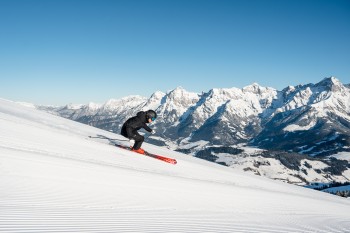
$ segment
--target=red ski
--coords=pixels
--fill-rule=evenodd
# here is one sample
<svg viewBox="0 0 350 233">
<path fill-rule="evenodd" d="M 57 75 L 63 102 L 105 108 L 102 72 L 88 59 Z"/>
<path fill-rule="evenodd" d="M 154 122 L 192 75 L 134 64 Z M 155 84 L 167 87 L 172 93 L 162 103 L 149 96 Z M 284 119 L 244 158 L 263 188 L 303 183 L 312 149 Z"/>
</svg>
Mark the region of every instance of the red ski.
<svg viewBox="0 0 350 233">
<path fill-rule="evenodd" d="M 158 155 L 145 151 L 145 153 L 141 155 L 143 155 L 148 156 L 165 162 L 170 163 L 176 165 L 174 164 L 178 164 L 177 163 L 176 159 L 166 157 Z M 130 147 L 122 145 L 116 144 L 114 145 L 117 146 L 117 147 L 131 151 L 133 150 Z M 136 151 L 135 153 L 137 153 Z M 138 154 L 140 154 L 139 152 Z"/>
</svg>

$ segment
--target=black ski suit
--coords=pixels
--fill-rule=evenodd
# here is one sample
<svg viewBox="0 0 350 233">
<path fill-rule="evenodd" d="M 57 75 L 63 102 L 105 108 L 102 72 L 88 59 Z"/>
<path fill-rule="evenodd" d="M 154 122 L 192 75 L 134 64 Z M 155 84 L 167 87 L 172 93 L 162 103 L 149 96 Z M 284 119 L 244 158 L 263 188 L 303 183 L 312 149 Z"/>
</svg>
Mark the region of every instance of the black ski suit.
<svg viewBox="0 0 350 233">
<path fill-rule="evenodd" d="M 127 138 L 135 140 L 134 144 L 133 149 L 138 150 L 141 146 L 144 140 L 144 137 L 137 132 L 139 129 L 143 128 L 149 132 L 152 132 L 152 129 L 147 126 L 146 123 L 148 123 L 148 119 L 146 117 L 146 112 L 142 111 L 138 112 L 136 116 L 128 119 L 123 125 L 121 131 L 121 135 L 122 135 Z"/>
</svg>

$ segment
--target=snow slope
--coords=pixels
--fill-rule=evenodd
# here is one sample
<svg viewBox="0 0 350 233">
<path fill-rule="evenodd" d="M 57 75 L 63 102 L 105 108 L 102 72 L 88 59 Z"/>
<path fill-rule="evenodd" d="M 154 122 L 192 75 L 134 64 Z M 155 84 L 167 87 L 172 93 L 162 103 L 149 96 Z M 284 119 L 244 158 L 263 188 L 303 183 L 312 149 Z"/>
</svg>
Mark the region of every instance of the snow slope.
<svg viewBox="0 0 350 233">
<path fill-rule="evenodd" d="M 121 136 L 49 114 L 8 101 L 0 98 L 0 232 L 163 232 L 350 232 L 350 204 L 349 200 L 335 196 L 236 171 L 232 169 L 169 150 L 147 144 L 143 147 L 149 151 L 176 158 L 179 164 L 172 165 L 109 145 L 108 140 L 88 137 L 102 135 L 109 138 L 124 140 Z"/>
</svg>

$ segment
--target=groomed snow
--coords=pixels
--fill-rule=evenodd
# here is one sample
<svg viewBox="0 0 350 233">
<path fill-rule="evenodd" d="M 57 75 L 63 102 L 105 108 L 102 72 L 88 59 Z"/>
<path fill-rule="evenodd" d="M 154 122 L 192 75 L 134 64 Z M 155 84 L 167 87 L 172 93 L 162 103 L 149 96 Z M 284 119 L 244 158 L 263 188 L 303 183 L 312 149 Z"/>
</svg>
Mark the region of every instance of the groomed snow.
<svg viewBox="0 0 350 233">
<path fill-rule="evenodd" d="M 332 232 L 350 232 L 350 201 L 340 197 L 239 172 L 229 168 L 148 144 L 144 144 L 144 149 L 178 159 L 178 165 L 169 164 L 109 145 L 108 140 L 88 137 L 102 135 L 110 138 L 125 140 L 121 136 L 117 135 L 35 110 L 0 98 L 0 232 L 158 232 Z"/>
</svg>

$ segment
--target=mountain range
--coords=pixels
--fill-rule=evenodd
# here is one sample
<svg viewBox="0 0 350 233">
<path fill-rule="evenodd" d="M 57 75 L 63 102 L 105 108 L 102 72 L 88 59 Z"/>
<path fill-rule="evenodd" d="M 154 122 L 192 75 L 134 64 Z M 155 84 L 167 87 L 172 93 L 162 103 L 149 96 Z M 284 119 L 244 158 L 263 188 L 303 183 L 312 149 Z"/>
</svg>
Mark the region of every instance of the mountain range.
<svg viewBox="0 0 350 233">
<path fill-rule="evenodd" d="M 259 153 L 254 152 L 252 156 L 266 159 L 266 151 L 270 151 L 269 155 L 294 154 L 293 159 L 304 155 L 306 159 L 313 160 L 326 159 L 330 163 L 327 156 L 350 151 L 350 85 L 343 84 L 335 77 L 322 79 L 319 83 L 294 86 L 289 86 L 280 91 L 270 87 L 263 87 L 256 83 L 242 88 L 215 88 L 203 93 L 191 93 L 180 86 L 166 93 L 158 91 L 148 98 L 140 96 L 130 96 L 119 99 L 112 99 L 103 104 L 90 103 L 85 105 L 75 105 L 71 104 L 59 107 L 35 106 L 39 109 L 86 124 L 117 133 L 119 133 L 122 125 L 128 118 L 135 115 L 139 111 L 151 109 L 157 110 L 158 118 L 151 127 L 156 131 L 156 135 L 150 137 L 146 140 L 156 145 L 164 146 L 217 162 L 219 157 L 212 148 L 221 148 L 221 153 L 227 153 L 232 147 L 237 148 L 248 146 L 261 149 Z M 238 155 L 247 154 L 245 150 L 239 150 L 227 154 Z M 297 183 L 306 184 L 316 180 L 300 179 Z M 234 166 L 235 162 L 225 160 L 221 163 L 230 166 Z M 298 173 L 303 173 L 301 166 L 300 157 Z M 281 163 L 281 155 L 273 157 Z M 256 167 L 249 166 L 256 173 Z M 347 170 L 346 164 L 342 171 Z M 323 178 L 328 174 L 324 171 Z M 328 181 L 321 179 L 322 183 Z M 280 163 L 286 168 L 286 164 Z"/>
</svg>

